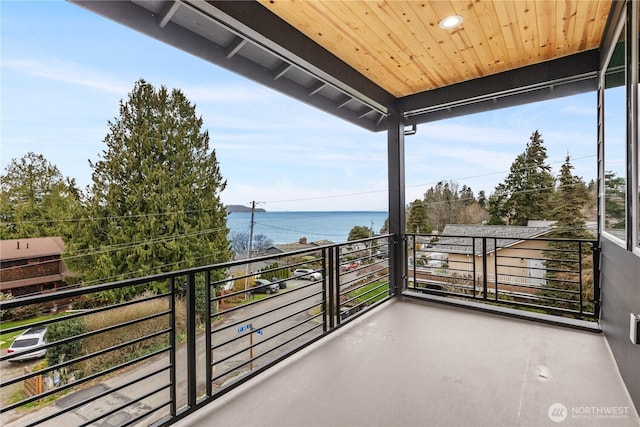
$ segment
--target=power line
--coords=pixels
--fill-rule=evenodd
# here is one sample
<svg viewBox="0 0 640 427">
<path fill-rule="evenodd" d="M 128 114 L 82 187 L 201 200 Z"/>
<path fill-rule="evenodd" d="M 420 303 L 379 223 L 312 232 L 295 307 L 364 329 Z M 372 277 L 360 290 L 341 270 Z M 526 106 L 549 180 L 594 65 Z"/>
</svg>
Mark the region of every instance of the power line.
<svg viewBox="0 0 640 427">
<path fill-rule="evenodd" d="M 200 210 L 189 210 L 175 211 L 160 213 L 150 213 L 131 215 L 80 218 L 72 219 L 58 219 L 36 220 L 13 222 L 5 222 L 2 224 L 11 225 L 74 222 L 125 219 L 135 219 L 169 215 L 197 213 L 209 211 L 214 209 L 202 209 Z M 271 204 L 323 200 L 388 192 L 388 189 L 379 189 L 366 191 L 305 198 L 289 199 L 267 201 L 260 203 Z M 411 188 L 432 186 L 440 182 L 454 182 L 479 178 L 506 173 L 510 171 L 498 171 L 481 174 L 440 180 L 436 182 L 406 185 L 405 188 Z M 597 157 L 594 155 L 573 158 L 570 160 L 582 160 Z M 548 164 L 551 165 L 564 163 L 564 161 L 549 162 Z M 523 171 L 531 168 L 522 168 Z"/>
</svg>

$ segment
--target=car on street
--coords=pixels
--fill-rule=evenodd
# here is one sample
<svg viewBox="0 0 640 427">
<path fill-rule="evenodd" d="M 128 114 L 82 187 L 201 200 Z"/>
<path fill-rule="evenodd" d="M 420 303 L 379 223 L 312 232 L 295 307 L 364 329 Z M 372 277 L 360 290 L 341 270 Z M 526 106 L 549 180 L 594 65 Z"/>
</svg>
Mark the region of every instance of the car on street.
<svg viewBox="0 0 640 427">
<path fill-rule="evenodd" d="M 341 265 L 340 269 L 342 270 L 340 271 L 349 271 L 357 269 L 359 265 L 359 263 L 355 262 L 349 262 L 351 263 L 346 263 Z"/>
<path fill-rule="evenodd" d="M 254 284 L 253 291 L 257 293 L 262 293 L 269 294 L 277 292 L 281 286 L 277 283 L 271 282 L 266 279 L 256 279 Z"/>
<path fill-rule="evenodd" d="M 294 277 L 302 279 L 311 280 L 322 280 L 322 274 L 319 272 L 312 269 L 296 269 L 293 273 Z"/>
<path fill-rule="evenodd" d="M 20 354 L 8 361 L 12 362 L 21 361 L 25 360 L 41 358 L 46 355 L 46 349 L 41 348 L 46 344 L 45 336 L 47 330 L 46 326 L 35 327 L 30 328 L 25 331 L 15 339 L 7 350 L 7 354 Z"/>
<path fill-rule="evenodd" d="M 280 289 L 286 289 L 287 285 L 286 281 L 287 280 L 274 277 L 273 279 L 272 277 L 272 282 L 278 284 Z"/>
</svg>

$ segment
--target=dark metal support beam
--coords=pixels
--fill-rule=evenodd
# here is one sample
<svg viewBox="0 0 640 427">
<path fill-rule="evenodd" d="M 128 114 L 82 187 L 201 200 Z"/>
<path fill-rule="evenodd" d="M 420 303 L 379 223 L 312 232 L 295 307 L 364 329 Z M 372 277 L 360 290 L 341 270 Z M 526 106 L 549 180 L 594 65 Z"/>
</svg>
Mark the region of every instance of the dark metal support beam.
<svg viewBox="0 0 640 427">
<path fill-rule="evenodd" d="M 405 97 L 399 100 L 400 111 L 405 112 L 407 125 L 418 124 L 463 115 L 476 113 L 566 96 L 597 90 L 597 75 L 599 68 L 599 51 L 595 49 L 573 55 L 488 76 Z"/>
<path fill-rule="evenodd" d="M 406 287 L 405 279 L 406 275 L 404 270 L 406 262 L 406 257 L 404 241 L 405 237 L 405 165 L 404 132 L 405 125 L 401 114 L 393 113 L 388 118 L 388 180 L 389 186 L 388 191 L 389 209 L 389 231 L 393 238 L 389 261 L 390 267 L 390 286 L 398 297 Z"/>
<path fill-rule="evenodd" d="M 627 169 L 626 173 L 627 181 L 626 202 L 627 210 L 626 215 L 627 221 L 626 234 L 627 249 L 632 252 L 637 244 L 636 237 L 638 230 L 637 226 L 632 220 L 637 214 L 639 208 L 637 204 L 638 184 L 637 158 L 639 160 L 638 151 L 638 100 L 639 74 L 638 70 L 639 56 L 639 43 L 638 38 L 640 31 L 638 22 L 640 17 L 637 2 L 627 2 L 626 33 L 625 37 L 626 43 L 626 86 L 627 108 L 627 148 Z"/>
<path fill-rule="evenodd" d="M 366 101 L 383 109 L 395 100 L 393 96 L 328 51 L 311 40 L 292 26 L 275 15 L 269 10 L 257 2 L 253 1 L 206 1 L 212 6 L 235 20 L 238 28 L 252 38 L 273 51 L 286 52 L 286 56 L 294 55 L 296 64 L 302 68 L 307 69 L 329 83 L 335 85 L 356 98 L 362 97 Z"/>
<path fill-rule="evenodd" d="M 270 70 L 239 54 L 227 58 L 229 47 L 218 45 L 198 34 L 169 20 L 163 29 L 159 26 L 158 15 L 139 4 L 128 1 L 70 0 L 75 4 L 179 49 L 266 86 L 369 130 L 382 130 L 375 120 L 364 120 L 359 118 L 360 114 L 350 109 L 336 109 L 334 100 L 319 95 L 310 97 L 307 88 L 284 78 L 274 78 L 281 70 Z M 227 23 L 221 19 L 234 20 L 216 7 L 226 5 L 229 10 L 244 10 L 246 14 L 257 5 L 272 19 L 277 18 L 263 7 L 254 2 L 198 2 L 182 1 L 174 13 L 178 13 L 183 8 L 189 8 L 203 15 L 203 19 L 211 19 L 241 38 L 247 37 L 242 31 L 246 30 L 266 44 L 261 45 L 255 40 L 248 40 L 258 46 L 268 49 L 277 47 L 273 42 L 267 43 L 266 39 L 240 22 Z M 310 70 L 304 69 L 315 77 L 345 92 L 345 94 L 372 108 L 374 105 L 386 111 L 386 104 L 371 99 L 358 89 L 369 89 L 373 83 L 367 80 L 353 89 L 334 76 L 344 77 L 335 66 L 337 74 L 331 75 L 301 60 L 293 65 L 296 67 L 309 66 Z M 299 41 L 303 46 L 298 46 L 299 50 L 316 50 L 319 46 L 311 47 L 308 38 L 306 42 Z M 329 61 L 330 54 L 326 51 L 324 56 L 319 54 L 317 60 L 326 59 L 329 64 L 339 60 L 335 57 Z M 374 92 L 386 101 L 383 92 Z M 344 68 L 344 76 L 351 75 Z M 199 7 L 206 7 L 208 10 L 200 10 Z M 269 54 L 278 55 L 275 50 Z M 388 94 L 388 99 L 395 99 Z M 255 16 L 249 20 L 255 21 Z M 236 29 L 231 24 L 237 25 Z"/>
</svg>

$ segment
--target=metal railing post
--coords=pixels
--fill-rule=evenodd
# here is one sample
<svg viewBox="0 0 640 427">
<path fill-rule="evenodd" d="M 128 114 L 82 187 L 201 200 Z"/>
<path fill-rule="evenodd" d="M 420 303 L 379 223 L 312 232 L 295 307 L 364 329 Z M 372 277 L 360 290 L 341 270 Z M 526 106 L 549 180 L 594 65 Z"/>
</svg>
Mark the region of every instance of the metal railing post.
<svg viewBox="0 0 640 427">
<path fill-rule="evenodd" d="M 579 312 L 581 316 L 584 310 L 583 309 L 583 279 L 582 274 L 583 270 L 582 255 L 582 242 L 578 240 L 578 263 L 579 285 Z"/>
<path fill-rule="evenodd" d="M 470 259 L 472 263 L 473 285 L 473 298 L 477 298 L 477 272 L 475 258 L 475 245 L 476 237 L 472 237 L 472 239 L 471 254 Z"/>
<path fill-rule="evenodd" d="M 494 270 L 494 300 L 498 302 L 498 255 L 497 238 L 494 237 Z"/>
<path fill-rule="evenodd" d="M 483 299 L 487 299 L 488 286 L 487 257 L 487 246 L 486 237 L 482 237 L 482 261 L 483 283 Z"/>
<path fill-rule="evenodd" d="M 414 234 L 412 238 L 412 243 L 413 263 L 412 267 L 413 273 L 413 288 L 416 289 L 417 287 L 417 273 L 416 252 L 416 235 Z"/>
<path fill-rule="evenodd" d="M 175 280 L 172 276 L 169 280 L 169 289 L 170 293 L 169 302 L 170 317 L 169 322 L 170 331 L 169 338 L 170 345 L 169 358 L 169 363 L 170 367 L 169 371 L 170 379 L 170 413 L 171 417 L 175 417 L 177 414 L 176 369 L 176 353 L 177 349 L 176 336 L 176 314 L 175 312 L 176 308 L 175 301 L 176 297 Z"/>
<path fill-rule="evenodd" d="M 327 311 L 329 311 L 329 318 L 333 317 L 333 304 L 330 300 L 327 308 L 327 284 L 332 282 L 332 273 L 331 268 L 327 268 L 327 253 L 328 249 L 324 248 L 321 252 L 322 256 L 322 280 L 321 284 L 322 288 L 323 324 L 323 332 L 327 332 L 327 318 L 328 316 Z M 329 257 L 333 258 L 330 250 L 329 252 Z M 332 264 L 330 261 L 329 263 L 330 267 Z"/>
<path fill-rule="evenodd" d="M 211 320 L 212 313 L 211 294 L 211 271 L 207 270 L 205 273 L 205 305 L 206 315 L 204 320 L 205 322 L 205 343 L 206 377 L 206 392 L 207 396 L 212 396 L 212 382 L 211 380 L 213 376 L 212 365 L 212 354 Z"/>
<path fill-rule="evenodd" d="M 593 242 L 592 252 L 593 260 L 592 259 L 593 267 L 593 285 L 594 312 L 594 318 L 599 320 L 600 308 L 600 253 L 601 249 L 598 242 Z"/>
<path fill-rule="evenodd" d="M 196 371 L 197 369 L 196 360 L 196 286 L 195 273 L 189 273 L 186 294 L 187 346 L 186 344 L 187 354 L 187 405 L 194 408 L 196 404 L 196 389 L 197 385 L 196 378 Z"/>
<path fill-rule="evenodd" d="M 329 270 L 327 275 L 329 280 L 328 281 L 328 298 L 326 290 L 323 293 L 323 300 L 328 299 L 329 304 L 328 308 L 329 316 L 329 329 L 333 329 L 335 326 L 335 317 L 334 294 L 334 285 L 338 275 L 337 263 L 339 263 L 339 257 L 336 258 L 335 253 L 336 248 L 338 247 L 330 249 L 328 254 L 329 258 L 328 260 Z M 324 332 L 328 331 L 327 330 L 327 323 L 325 319 L 324 326 Z"/>
</svg>

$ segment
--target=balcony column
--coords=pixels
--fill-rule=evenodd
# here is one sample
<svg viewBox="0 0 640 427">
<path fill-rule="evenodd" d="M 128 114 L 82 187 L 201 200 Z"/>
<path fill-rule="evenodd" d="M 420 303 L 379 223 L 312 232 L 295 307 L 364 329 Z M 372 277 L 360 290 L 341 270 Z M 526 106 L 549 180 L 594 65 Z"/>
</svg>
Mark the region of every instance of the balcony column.
<svg viewBox="0 0 640 427">
<path fill-rule="evenodd" d="M 388 117 L 388 171 L 389 233 L 393 235 L 389 256 L 390 270 L 390 288 L 398 297 L 405 288 L 405 268 L 406 258 L 404 241 L 405 235 L 405 161 L 404 138 L 404 119 L 401 114 L 394 112 Z"/>
</svg>

